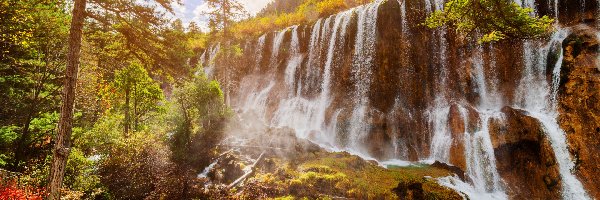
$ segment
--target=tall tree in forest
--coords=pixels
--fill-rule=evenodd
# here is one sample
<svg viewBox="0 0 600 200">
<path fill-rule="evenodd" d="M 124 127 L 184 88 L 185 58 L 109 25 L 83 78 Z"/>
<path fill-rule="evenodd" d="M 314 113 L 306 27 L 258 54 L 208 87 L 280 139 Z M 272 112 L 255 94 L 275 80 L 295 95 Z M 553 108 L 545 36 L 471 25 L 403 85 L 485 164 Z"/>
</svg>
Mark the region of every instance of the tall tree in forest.
<svg viewBox="0 0 600 200">
<path fill-rule="evenodd" d="M 59 200 L 65 169 L 66 162 L 70 152 L 70 139 L 72 131 L 73 111 L 75 95 L 75 90 L 77 78 L 77 71 L 79 66 L 80 50 L 82 37 L 82 33 L 85 17 L 86 0 L 75 0 L 69 36 L 69 48 L 67 58 L 67 66 L 65 70 L 65 79 L 63 87 L 63 92 L 62 103 L 57 135 L 56 137 L 52 160 L 50 180 L 50 187 L 49 200 Z"/>
<path fill-rule="evenodd" d="M 133 62 L 127 67 L 116 72 L 113 86 L 124 99 L 123 110 L 125 116 L 124 131 L 126 136 L 132 131 L 136 131 L 139 127 L 140 122 L 143 122 L 149 113 L 153 111 L 160 111 L 159 102 L 164 99 L 163 92 L 160 88 L 157 82 L 152 79 L 148 74 L 148 73 L 139 63 Z"/>
<path fill-rule="evenodd" d="M 248 15 L 241 3 L 236 0 L 207 0 L 208 5 L 211 10 L 205 13 L 209 18 L 209 28 L 211 29 L 211 33 L 216 34 L 217 31 L 223 31 L 223 38 L 228 38 L 229 35 L 228 30 L 234 21 L 243 18 Z"/>
<path fill-rule="evenodd" d="M 156 34 L 166 21 L 161 13 L 157 11 L 157 7 L 146 3 L 133 0 L 118 1 L 102 0 L 75 0 L 73 10 L 69 39 L 69 48 L 67 58 L 67 66 L 65 72 L 65 79 L 63 87 L 63 94 L 61 111 L 50 173 L 50 187 L 49 200 L 55 200 L 60 199 L 60 191 L 65 170 L 65 166 L 70 150 L 70 142 L 72 130 L 74 101 L 76 88 L 77 74 L 79 62 L 83 28 L 86 17 L 90 17 L 100 23 L 108 25 L 116 31 L 120 33 L 126 38 L 128 45 L 133 45 L 132 49 L 136 49 L 143 54 L 139 54 L 137 50 L 130 52 L 141 60 L 145 60 L 149 63 L 153 63 L 156 67 L 165 67 L 170 66 L 171 59 L 166 58 L 165 49 L 169 48 L 169 41 L 164 40 Z M 180 3 L 180 0 L 155 0 L 156 3 L 169 12 L 173 12 L 172 3 Z M 85 11 L 88 3 L 92 9 Z M 164 57 L 167 62 L 160 62 Z"/>
</svg>

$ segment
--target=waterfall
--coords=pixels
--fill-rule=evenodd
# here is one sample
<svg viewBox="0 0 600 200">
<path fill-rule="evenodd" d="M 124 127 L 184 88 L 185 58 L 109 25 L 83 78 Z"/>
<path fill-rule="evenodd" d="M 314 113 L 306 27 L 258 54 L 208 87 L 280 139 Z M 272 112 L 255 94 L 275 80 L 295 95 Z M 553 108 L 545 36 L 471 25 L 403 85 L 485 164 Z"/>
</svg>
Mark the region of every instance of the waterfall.
<svg viewBox="0 0 600 200">
<path fill-rule="evenodd" d="M 300 53 L 299 41 L 298 32 L 298 26 L 294 26 L 292 29 L 292 37 L 290 42 L 289 55 L 287 66 L 285 72 L 285 83 L 288 88 L 290 96 L 294 94 L 298 95 L 300 91 L 296 92 L 294 87 L 296 86 L 295 79 L 297 69 L 300 65 L 302 63 L 303 57 Z M 300 87 L 300 85 L 297 86 Z"/>
<path fill-rule="evenodd" d="M 369 132 L 369 125 L 366 118 L 368 110 L 369 92 L 371 84 L 372 74 L 372 70 L 374 63 L 375 48 L 377 29 L 377 12 L 379 4 L 377 3 L 357 8 L 358 16 L 358 25 L 353 58 L 352 73 L 352 77 L 355 84 L 355 106 L 352 113 L 351 120 L 352 124 L 349 132 L 350 136 L 350 144 L 355 148 L 359 147 Z"/>
<path fill-rule="evenodd" d="M 211 48 L 210 48 L 208 52 L 209 52 L 208 56 L 204 61 L 204 73 L 205 73 L 207 77 L 212 77 L 215 66 L 215 60 L 217 55 L 220 50 L 220 43 L 217 43 L 217 45 L 215 45 Z"/>
<path fill-rule="evenodd" d="M 275 126 L 286 126 L 295 129 L 299 137 L 317 140 L 322 144 L 329 148 L 334 148 L 336 145 L 335 139 L 336 121 L 339 111 L 333 115 L 330 124 L 325 124 L 326 118 L 326 111 L 329 107 L 331 101 L 330 92 L 332 73 L 332 67 L 334 67 L 340 48 L 345 44 L 344 37 L 355 9 L 352 9 L 328 18 L 321 24 L 322 20 L 317 21 L 312 30 L 309 48 L 309 57 L 308 64 L 310 69 L 318 69 L 320 57 L 320 50 L 322 46 L 327 47 L 327 52 L 325 65 L 323 71 L 320 94 L 314 99 L 308 99 L 304 97 L 298 92 L 289 96 L 287 99 L 282 100 L 275 113 L 271 123 Z M 298 56 L 299 49 L 297 39 L 297 34 L 292 33 L 291 48 L 291 56 Z M 333 27 L 329 25 L 333 19 Z M 292 72 L 291 68 L 286 74 Z M 294 65 L 299 64 L 300 62 L 292 64 Z M 296 62 L 291 59 L 290 62 Z"/>
<path fill-rule="evenodd" d="M 432 126 L 433 132 L 434 134 L 431 140 L 431 154 L 429 158 L 431 161 L 437 160 L 443 162 L 448 163 L 449 159 L 449 154 L 450 146 L 452 142 L 452 137 L 448 129 L 448 116 L 450 107 L 447 103 L 446 100 L 438 96 L 434 103 L 434 107 L 428 110 L 427 114 L 429 121 L 430 126 Z"/>
<path fill-rule="evenodd" d="M 526 55 L 530 55 L 525 57 L 525 75 L 518 90 L 519 105 L 515 105 L 529 112 L 529 115 L 539 120 L 542 125 L 554 151 L 555 156 L 558 163 L 562 186 L 562 194 L 564 199 L 590 199 L 581 183 L 572 172 L 575 165 L 571 157 L 566 143 L 567 139 L 565 134 L 558 123 L 557 100 L 556 95 L 557 95 L 560 72 L 560 68 L 562 65 L 562 41 L 571 33 L 569 29 L 560 28 L 554 34 L 551 39 L 545 46 L 537 43 L 527 43 L 524 49 Z M 560 51 L 558 61 L 553 66 L 551 87 L 546 80 L 546 75 L 547 57 L 553 50 Z"/>
<path fill-rule="evenodd" d="M 274 86 L 275 86 L 275 82 L 271 81 L 266 87 L 258 91 L 251 92 L 249 96 L 247 98 L 243 107 L 244 108 L 244 112 L 250 112 L 248 111 L 255 112 L 264 121 L 266 121 L 266 115 L 267 105 L 269 94 Z"/>
<path fill-rule="evenodd" d="M 262 34 L 264 35 L 260 36 L 257 42 L 256 49 L 255 58 L 255 69 L 259 69 L 260 67 L 260 63 L 263 57 L 262 54 L 265 45 L 266 39 L 266 34 Z"/>
<path fill-rule="evenodd" d="M 299 83 L 298 92 L 296 93 L 300 94 L 303 90 L 307 90 L 314 89 L 314 83 L 318 82 L 320 73 L 320 61 L 321 53 L 322 46 L 320 41 L 321 39 L 321 28 L 322 24 L 324 24 L 322 19 L 319 19 L 313 26 L 309 43 L 308 61 L 307 66 L 306 74 Z"/>
<path fill-rule="evenodd" d="M 288 32 L 289 28 L 289 27 L 285 29 L 278 32 L 275 37 L 274 40 L 272 47 L 271 61 L 270 66 L 272 67 L 276 67 L 278 63 L 277 63 L 279 58 L 278 55 L 279 55 L 280 47 L 283 41 L 285 34 Z"/>
<path fill-rule="evenodd" d="M 490 122 L 507 120 L 501 109 L 506 106 L 523 110 L 530 116 L 538 120 L 554 152 L 559 169 L 564 199 L 590 199 L 581 183 L 573 173 L 574 164 L 569 153 L 565 133 L 560 127 L 558 120 L 557 101 L 563 54 L 561 43 L 570 33 L 568 29 L 559 28 L 548 42 L 533 40 L 523 40 L 522 77 L 512 83 L 500 85 L 501 71 L 493 71 L 504 64 L 502 54 L 496 55 L 493 45 L 486 46 L 473 43 L 463 45 L 458 49 L 451 49 L 455 43 L 445 27 L 432 31 L 418 31 L 420 27 L 414 26 L 411 33 L 408 18 L 414 19 L 412 9 L 408 8 L 407 0 L 397 0 L 400 6 L 401 28 L 401 41 L 377 41 L 381 27 L 377 27 L 378 9 L 382 1 L 377 1 L 317 20 L 312 26 L 292 26 L 271 35 L 263 35 L 256 41 L 254 59 L 257 70 L 263 64 L 273 68 L 281 63 L 285 70 L 257 71 L 248 76 L 257 83 L 240 84 L 240 106 L 244 112 L 253 111 L 267 125 L 277 127 L 288 127 L 294 129 L 298 137 L 308 139 L 330 150 L 343 150 L 369 158 L 366 139 L 372 131 L 375 110 L 385 115 L 387 140 L 391 139 L 389 150 L 395 158 L 382 163 L 408 165 L 406 161 L 397 160 L 416 157 L 421 162 L 431 162 L 436 160 L 450 164 L 450 152 L 454 141 L 464 144 L 465 174 L 468 178 L 465 182 L 456 177 L 445 177 L 437 179 L 440 184 L 465 193 L 472 199 L 508 199 L 507 186 L 496 167 L 496 159 L 489 126 Z M 381 66 L 376 65 L 378 42 L 397 42 L 402 54 L 403 61 L 398 66 L 415 68 L 407 71 L 418 75 L 401 77 L 424 78 L 423 82 L 428 81 L 437 82 L 415 89 L 424 94 L 415 100 L 403 95 L 404 88 L 386 99 L 386 108 L 375 108 L 376 102 L 372 97 L 378 94 L 371 90 L 378 74 L 374 74 Z M 449 115 L 454 104 L 458 108 L 465 126 L 477 124 L 475 130 L 465 129 L 460 141 L 452 136 Z M 421 139 L 407 138 L 403 132 L 404 120 L 423 124 L 425 130 L 413 134 L 424 134 L 425 147 L 411 146 Z M 220 45 L 215 45 L 207 50 L 201 58 L 207 74 L 211 75 Z M 426 59 L 413 59 L 412 46 L 411 39 L 429 39 L 424 48 L 433 49 L 425 55 Z M 444 0 L 424 0 L 427 13 L 444 8 Z M 519 5 L 535 9 L 535 0 L 513 0 Z M 559 15 L 558 0 L 547 2 L 555 16 Z M 515 95 L 502 96 L 505 87 L 515 87 Z M 550 53 L 558 56 L 558 63 L 547 63 Z M 462 60 L 461 67 L 451 66 L 451 59 Z M 418 108 L 408 107 L 416 104 L 410 101 L 427 101 Z M 476 122 L 470 121 L 471 111 L 478 115 Z M 304 28 L 311 29 L 306 38 L 302 36 Z M 337 90 L 342 88 L 350 94 L 340 94 Z M 271 48 L 271 54 L 265 53 L 264 48 Z M 344 59 L 352 58 L 348 67 Z M 399 87 L 405 86 L 403 80 L 399 80 Z M 335 85 L 340 82 L 352 84 L 346 85 Z M 457 73 L 464 77 L 450 77 Z M 419 151 L 415 157 L 411 150 Z"/>
<path fill-rule="evenodd" d="M 491 91 L 485 74 L 484 61 L 483 54 L 485 53 L 482 45 L 476 45 L 471 58 L 471 62 L 474 69 L 471 75 L 475 80 L 477 88 L 477 92 L 480 100 L 475 109 L 480 117 L 481 121 L 481 128 L 472 132 L 466 129 L 461 142 L 464 144 L 466 164 L 465 172 L 471 181 L 470 184 L 465 183 L 456 177 L 447 177 L 438 179 L 438 182 L 446 186 L 465 193 L 470 197 L 474 199 L 507 199 L 502 180 L 497 170 L 495 156 L 488 127 L 490 119 L 497 118 L 501 118 L 500 111 L 501 105 L 495 92 Z M 433 127 L 434 134 L 432 139 L 430 161 L 437 160 L 448 163 L 450 147 L 454 138 L 453 139 L 448 128 L 450 106 L 442 96 L 437 97 L 433 108 L 429 111 L 428 116 Z M 458 106 L 466 127 L 468 127 L 468 115 L 466 109 L 462 106 Z M 493 65 L 493 61 L 489 64 Z"/>
<path fill-rule="evenodd" d="M 406 9 L 406 0 L 398 0 L 398 1 L 400 5 L 400 9 L 402 21 L 401 20 L 402 28 L 402 32 L 404 36 L 408 35 L 409 31 L 408 29 L 408 25 Z"/>
</svg>

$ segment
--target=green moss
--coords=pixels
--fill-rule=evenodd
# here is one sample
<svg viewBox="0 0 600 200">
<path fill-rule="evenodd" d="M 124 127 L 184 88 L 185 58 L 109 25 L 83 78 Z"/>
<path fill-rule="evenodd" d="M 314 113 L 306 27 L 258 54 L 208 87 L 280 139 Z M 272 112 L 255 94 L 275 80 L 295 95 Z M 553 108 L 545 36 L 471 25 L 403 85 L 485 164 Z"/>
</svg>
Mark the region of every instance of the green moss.
<svg viewBox="0 0 600 200">
<path fill-rule="evenodd" d="M 389 169 L 384 168 L 347 153 L 336 153 L 321 152 L 295 159 L 291 162 L 286 162 L 282 160 L 277 160 L 279 168 L 275 173 L 258 174 L 254 179 L 273 188 L 283 188 L 282 196 L 276 198 L 283 199 L 299 199 L 303 198 L 316 199 L 326 199 L 332 197 L 343 197 L 359 199 L 399 199 L 394 189 L 399 186 L 411 195 L 415 193 L 426 199 L 462 199 L 457 193 L 438 184 L 433 180 L 423 177 L 428 176 L 435 178 L 450 175 L 448 171 L 424 165 L 420 165 L 405 167 L 393 167 Z M 421 190 L 415 191 L 408 187 L 403 186 L 418 185 Z"/>
<path fill-rule="evenodd" d="M 447 194 L 456 194 L 455 192 L 443 187 L 432 181 L 429 181 L 423 178 L 424 176 L 439 177 L 450 175 L 450 172 L 445 170 L 431 167 L 427 165 L 421 165 L 405 167 L 394 167 L 390 169 L 386 169 L 374 164 L 365 161 L 359 157 L 351 155 L 347 153 L 321 153 L 314 159 L 310 159 L 298 167 L 304 169 L 309 172 L 302 175 L 308 177 L 318 175 L 314 172 L 343 174 L 345 178 L 349 181 L 348 186 L 350 188 L 347 193 L 348 196 L 358 198 L 378 198 L 393 199 L 398 198 L 392 191 L 401 181 L 416 182 L 424 184 L 424 193 L 428 194 L 433 197 L 446 196 L 451 196 Z M 335 176 L 330 175 L 322 177 L 337 180 Z"/>
<path fill-rule="evenodd" d="M 287 196 L 274 198 L 274 200 L 295 200 L 295 197 L 294 197 L 290 195 Z"/>
</svg>

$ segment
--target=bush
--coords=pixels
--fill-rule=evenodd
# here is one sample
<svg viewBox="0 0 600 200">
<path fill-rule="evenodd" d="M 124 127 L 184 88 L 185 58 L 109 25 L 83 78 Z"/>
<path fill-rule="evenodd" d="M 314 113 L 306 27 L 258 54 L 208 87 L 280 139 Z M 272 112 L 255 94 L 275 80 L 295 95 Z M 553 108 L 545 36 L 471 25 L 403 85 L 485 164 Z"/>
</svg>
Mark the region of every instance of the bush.
<svg viewBox="0 0 600 200">
<path fill-rule="evenodd" d="M 169 157 L 169 152 L 163 142 L 154 135 L 146 132 L 141 131 L 133 133 L 129 138 L 124 138 L 121 142 L 117 143 L 110 149 L 110 153 L 100 161 L 99 170 L 100 179 L 103 185 L 107 187 L 111 196 L 117 199 L 143 199 L 152 195 L 158 195 L 163 180 L 166 177 L 171 164 L 168 159 Z"/>
</svg>

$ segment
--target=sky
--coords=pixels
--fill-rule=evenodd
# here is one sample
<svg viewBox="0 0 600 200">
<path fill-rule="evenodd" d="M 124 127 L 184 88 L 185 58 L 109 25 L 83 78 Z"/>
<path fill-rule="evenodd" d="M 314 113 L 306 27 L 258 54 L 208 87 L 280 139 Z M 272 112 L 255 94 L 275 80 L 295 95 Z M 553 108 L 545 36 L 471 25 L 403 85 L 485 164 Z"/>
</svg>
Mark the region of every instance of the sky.
<svg viewBox="0 0 600 200">
<path fill-rule="evenodd" d="M 174 4 L 173 6 L 175 10 L 175 17 L 181 19 L 186 26 L 191 22 L 198 24 L 203 31 L 208 31 L 208 25 L 207 18 L 202 13 L 208 10 L 208 6 L 204 0 L 182 0 L 182 5 L 178 5 Z M 267 4 L 274 0 L 238 0 L 246 9 L 251 15 L 254 15 L 264 8 Z"/>
</svg>

